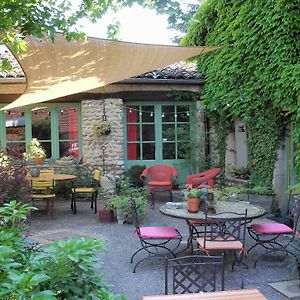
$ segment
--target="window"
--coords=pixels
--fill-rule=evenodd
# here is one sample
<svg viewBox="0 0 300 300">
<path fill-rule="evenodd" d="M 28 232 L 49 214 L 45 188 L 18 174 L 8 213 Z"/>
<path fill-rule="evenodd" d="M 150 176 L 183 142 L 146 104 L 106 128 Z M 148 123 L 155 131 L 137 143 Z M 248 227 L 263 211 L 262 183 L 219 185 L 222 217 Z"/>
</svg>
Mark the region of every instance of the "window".
<svg viewBox="0 0 300 300">
<path fill-rule="evenodd" d="M 5 128 L 6 142 L 8 150 L 8 151 L 15 150 L 23 152 L 25 151 L 25 121 L 24 112 L 14 111 L 6 111 L 5 113 L 4 111 L 5 124 Z"/>
<path fill-rule="evenodd" d="M 179 160 L 187 158 L 190 153 L 190 104 L 172 104 L 138 105 L 126 104 L 126 149 L 128 161 L 148 161 Z"/>
<path fill-rule="evenodd" d="M 64 156 L 68 156 L 70 155 L 78 158 L 78 112 L 76 107 L 68 107 L 60 106 L 58 109 L 58 120 L 59 142 L 59 153 L 60 157 Z"/>
<path fill-rule="evenodd" d="M 31 109 L 31 124 L 32 138 L 36 138 L 39 140 L 46 151 L 46 158 L 48 158 L 52 157 L 51 142 L 51 114 L 49 108 L 45 107 L 41 107 L 43 108 L 35 108 Z"/>
<path fill-rule="evenodd" d="M 0 128 L 0 135 L 1 141 L 0 146 L 8 149 L 21 149 L 22 152 L 25 152 L 26 146 L 32 138 L 37 138 L 46 150 L 47 158 L 52 158 L 56 159 L 63 156 L 73 156 L 77 158 L 79 157 L 80 133 L 80 127 L 78 123 L 80 119 L 80 104 L 69 103 L 67 104 L 47 104 L 42 107 L 35 107 L 27 108 L 21 111 L 9 110 L 11 111 L 0 112 L 0 122 L 4 125 L 4 129 Z"/>
<path fill-rule="evenodd" d="M 154 106 L 130 106 L 126 108 L 127 131 L 127 160 L 155 160 L 155 122 L 154 124 L 155 117 Z"/>
</svg>

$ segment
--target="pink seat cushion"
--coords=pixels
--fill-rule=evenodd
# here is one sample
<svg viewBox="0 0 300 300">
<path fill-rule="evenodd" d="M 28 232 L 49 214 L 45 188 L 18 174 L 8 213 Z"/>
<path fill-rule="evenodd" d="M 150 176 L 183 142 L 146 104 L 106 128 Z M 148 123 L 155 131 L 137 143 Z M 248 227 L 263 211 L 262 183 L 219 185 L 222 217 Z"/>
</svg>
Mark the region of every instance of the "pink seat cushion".
<svg viewBox="0 0 300 300">
<path fill-rule="evenodd" d="M 251 227 L 256 233 L 263 234 L 290 234 L 294 233 L 293 229 L 284 224 L 278 223 L 269 223 L 265 224 L 252 224 Z"/>
<path fill-rule="evenodd" d="M 179 234 L 177 230 L 173 227 L 161 226 L 163 227 L 141 227 L 140 230 L 141 236 L 144 238 L 160 238 L 164 239 L 175 238 L 179 237 Z"/>
</svg>

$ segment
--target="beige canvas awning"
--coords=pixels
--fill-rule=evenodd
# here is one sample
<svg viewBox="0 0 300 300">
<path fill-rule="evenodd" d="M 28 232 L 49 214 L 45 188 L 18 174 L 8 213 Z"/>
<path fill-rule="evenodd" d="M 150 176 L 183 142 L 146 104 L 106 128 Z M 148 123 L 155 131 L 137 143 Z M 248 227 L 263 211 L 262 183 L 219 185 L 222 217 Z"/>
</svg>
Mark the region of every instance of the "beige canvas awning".
<svg viewBox="0 0 300 300">
<path fill-rule="evenodd" d="M 28 37 L 29 51 L 24 54 L 16 56 L 25 74 L 27 87 L 24 93 L 13 102 L 1 109 L 5 110 L 27 105 L 43 102 L 107 85 L 116 82 L 159 68 L 214 50 L 221 48 L 219 47 L 189 47 L 143 44 L 115 41 L 93 38 L 88 38 L 87 41 L 76 41 L 68 42 L 63 36 L 57 36 L 54 42 L 45 39 L 43 40 L 32 37 Z"/>
</svg>

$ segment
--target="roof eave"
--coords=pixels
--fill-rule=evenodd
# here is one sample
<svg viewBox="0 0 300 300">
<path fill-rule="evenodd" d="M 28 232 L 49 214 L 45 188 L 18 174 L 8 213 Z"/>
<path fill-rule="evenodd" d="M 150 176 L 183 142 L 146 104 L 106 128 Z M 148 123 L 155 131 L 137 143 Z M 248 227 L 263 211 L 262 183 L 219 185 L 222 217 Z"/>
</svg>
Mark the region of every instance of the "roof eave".
<svg viewBox="0 0 300 300">
<path fill-rule="evenodd" d="M 199 85 L 203 83 L 205 81 L 202 79 L 165 79 L 137 78 L 131 78 L 127 79 L 117 82 L 119 84 L 168 84 L 187 85 Z"/>
</svg>

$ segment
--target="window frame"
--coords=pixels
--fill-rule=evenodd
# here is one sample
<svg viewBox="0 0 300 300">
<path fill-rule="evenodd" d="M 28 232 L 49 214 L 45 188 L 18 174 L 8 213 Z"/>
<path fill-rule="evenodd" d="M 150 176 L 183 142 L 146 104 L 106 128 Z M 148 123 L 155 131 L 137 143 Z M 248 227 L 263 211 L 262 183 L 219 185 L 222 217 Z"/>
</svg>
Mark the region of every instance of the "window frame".
<svg viewBox="0 0 300 300">
<path fill-rule="evenodd" d="M 28 144 L 32 139 L 32 122 L 31 115 L 32 109 L 40 107 L 47 107 L 49 110 L 51 118 L 51 152 L 52 154 L 50 159 L 59 159 L 59 146 L 60 138 L 59 140 L 58 121 L 58 114 L 61 107 L 65 108 L 72 107 L 76 107 L 77 111 L 78 127 L 78 160 L 82 155 L 82 118 L 81 103 L 73 102 L 69 102 L 67 103 L 64 102 L 60 103 L 42 103 L 28 106 L 23 108 L 25 119 L 25 147 L 27 148 Z M 5 116 L 5 112 L 0 110 L 0 148 L 5 149 L 7 145 L 6 135 Z M 0 104 L 0 107 L 3 107 L 7 104 Z"/>
<path fill-rule="evenodd" d="M 162 134 L 162 125 L 163 123 L 161 119 L 162 107 L 167 105 L 176 106 L 189 106 L 189 117 L 190 135 L 195 132 L 195 127 L 192 120 L 195 116 L 196 103 L 192 101 L 162 101 L 157 102 L 143 101 L 128 101 L 124 102 L 123 109 L 123 120 L 124 148 L 124 158 L 125 170 L 129 169 L 133 165 L 138 164 L 147 165 L 145 166 L 151 165 L 155 162 L 156 163 L 177 164 L 185 160 L 183 159 L 163 159 L 162 147 L 163 143 Z M 128 106 L 139 106 L 139 110 L 143 106 L 154 106 L 154 111 L 155 141 L 155 160 L 143 160 L 141 154 L 141 158 L 136 160 L 128 160 L 127 145 L 128 145 L 127 136 L 127 114 L 126 114 Z M 128 124 L 146 124 L 140 122 L 140 116 L 139 118 L 139 122 L 135 123 L 131 122 Z M 177 134 L 176 136 L 176 156 L 177 158 Z M 181 122 L 174 121 L 173 124 L 180 124 Z M 140 148 L 141 149 L 142 140 L 139 140 Z M 140 131 L 140 137 L 142 134 Z"/>
</svg>

